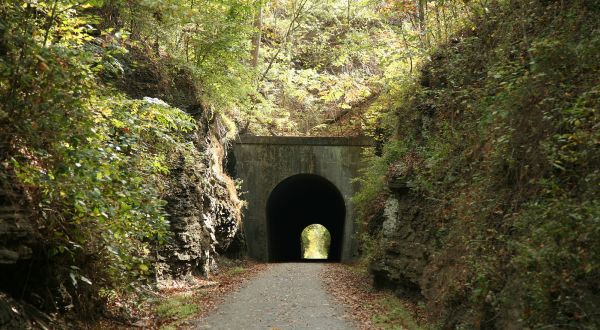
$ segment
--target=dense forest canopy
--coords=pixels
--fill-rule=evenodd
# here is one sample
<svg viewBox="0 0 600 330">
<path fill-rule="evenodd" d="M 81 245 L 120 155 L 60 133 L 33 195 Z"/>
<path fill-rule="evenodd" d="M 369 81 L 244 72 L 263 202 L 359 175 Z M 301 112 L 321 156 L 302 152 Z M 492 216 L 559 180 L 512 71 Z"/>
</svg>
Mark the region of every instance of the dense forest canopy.
<svg viewBox="0 0 600 330">
<path fill-rule="evenodd" d="M 431 3 L 430 9 L 439 21 L 443 15 L 444 21 L 430 31 L 425 31 L 425 25 L 430 18 L 419 12 L 412 1 L 364 1 L 299 1 L 267 2 L 259 8 L 260 19 L 255 22 L 255 27 L 260 26 L 260 35 L 254 37 L 253 42 L 261 41 L 253 62 L 257 72 L 257 99 L 250 114 L 250 129 L 261 134 L 312 135 L 358 135 L 373 131 L 377 127 L 380 115 L 385 106 L 376 104 L 378 95 L 394 88 L 411 77 L 425 54 L 426 42 L 444 42 L 458 25 L 458 20 L 451 20 L 450 15 L 462 14 L 466 8 L 463 3 L 448 1 Z"/>
<path fill-rule="evenodd" d="M 203 251 L 192 266 L 207 274 L 214 268 L 213 254 L 226 253 L 238 230 L 241 204 L 237 197 L 235 183 L 221 171 L 228 144 L 240 134 L 315 136 L 372 136 L 378 145 L 364 155 L 368 166 L 359 179 L 363 189 L 354 199 L 361 217 L 361 251 L 378 280 L 425 305 L 441 328 L 596 328 L 600 322 L 600 158 L 599 114 L 600 100 L 600 4 L 595 0 L 324 0 L 7 0 L 0 2 L 0 200 L 2 260 L 1 291 L 24 300 L 43 311 L 97 315 L 113 302 L 151 286 L 173 255 L 187 261 L 189 254 L 165 252 L 179 241 Z M 390 214 L 420 230 L 409 237 L 422 253 L 398 269 L 397 233 L 389 233 Z M 203 237 L 190 243 L 175 219 L 186 219 Z M 195 207 L 198 214 L 178 213 L 182 206 Z"/>
</svg>

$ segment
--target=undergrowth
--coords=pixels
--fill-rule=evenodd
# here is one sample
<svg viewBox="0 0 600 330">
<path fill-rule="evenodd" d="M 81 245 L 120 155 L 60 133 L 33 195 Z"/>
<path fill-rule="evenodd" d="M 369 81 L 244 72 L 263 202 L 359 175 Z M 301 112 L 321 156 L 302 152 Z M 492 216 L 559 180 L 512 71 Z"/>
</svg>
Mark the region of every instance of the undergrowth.
<svg viewBox="0 0 600 330">
<path fill-rule="evenodd" d="M 389 295 L 382 298 L 377 301 L 379 308 L 377 308 L 375 313 L 372 318 L 375 325 L 380 329 L 401 329 L 420 330 L 425 329 L 418 325 L 411 312 L 407 311 L 405 306 L 393 294 L 389 293 Z"/>
<path fill-rule="evenodd" d="M 431 59 L 422 65 L 420 80 L 406 87 L 394 109 L 397 128 L 393 140 L 386 144 L 382 156 L 371 155 L 362 191 L 357 198 L 367 222 L 381 207 L 382 185 L 399 178 L 415 193 L 422 197 L 419 207 L 430 216 L 426 220 L 441 234 L 421 280 L 439 289 L 424 291 L 429 308 L 443 327 L 492 328 L 596 328 L 600 323 L 600 219 L 600 132 L 599 128 L 600 89 L 600 6 L 596 1 L 497 1 L 485 12 L 477 14 L 454 39 L 431 52 Z M 455 275 L 449 278 L 442 275 L 449 272 Z"/>
<path fill-rule="evenodd" d="M 200 311 L 200 307 L 196 303 L 189 303 L 190 297 L 185 295 L 181 295 L 168 298 L 156 306 L 156 314 L 159 319 L 182 319 L 196 314 Z"/>
</svg>

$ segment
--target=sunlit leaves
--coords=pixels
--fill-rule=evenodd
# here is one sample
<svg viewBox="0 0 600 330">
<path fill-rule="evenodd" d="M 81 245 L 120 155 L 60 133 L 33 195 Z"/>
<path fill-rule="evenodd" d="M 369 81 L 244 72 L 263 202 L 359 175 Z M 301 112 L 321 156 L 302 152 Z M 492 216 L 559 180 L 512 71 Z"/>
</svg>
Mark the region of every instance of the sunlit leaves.
<svg viewBox="0 0 600 330">
<path fill-rule="evenodd" d="M 319 224 L 311 224 L 302 230 L 301 236 L 302 254 L 302 258 L 307 259 L 327 259 L 331 241 L 331 236 L 327 228 Z"/>
<path fill-rule="evenodd" d="M 293 1 L 288 3 L 270 3 L 265 6 L 263 58 L 270 59 L 279 54 L 265 79 L 258 87 L 265 100 L 261 100 L 260 107 L 272 109 L 267 113 L 277 113 L 278 117 L 291 123 L 272 128 L 286 134 L 343 134 L 350 131 L 354 134 L 359 134 L 363 123 L 362 114 L 366 108 L 365 103 L 382 89 L 383 75 L 387 73 L 386 66 L 393 62 L 391 57 L 402 52 L 399 36 L 377 11 L 376 5 L 367 1 L 353 1 L 348 12 L 348 1 L 312 2 L 301 15 L 291 33 L 286 36 L 286 32 L 295 9 Z M 252 127 L 259 132 L 263 129 L 262 125 L 269 120 L 257 118 L 258 125 Z"/>
<path fill-rule="evenodd" d="M 136 40 L 150 40 L 158 51 L 167 53 L 182 65 L 191 70 L 202 87 L 205 100 L 221 108 L 239 105 L 244 102 L 251 89 L 252 74 L 244 61 L 249 55 L 249 46 L 248 41 L 252 32 L 251 19 L 256 1 L 230 0 L 215 1 L 173 0 L 138 0 L 119 7 L 121 14 L 128 18 L 126 28 Z"/>
</svg>

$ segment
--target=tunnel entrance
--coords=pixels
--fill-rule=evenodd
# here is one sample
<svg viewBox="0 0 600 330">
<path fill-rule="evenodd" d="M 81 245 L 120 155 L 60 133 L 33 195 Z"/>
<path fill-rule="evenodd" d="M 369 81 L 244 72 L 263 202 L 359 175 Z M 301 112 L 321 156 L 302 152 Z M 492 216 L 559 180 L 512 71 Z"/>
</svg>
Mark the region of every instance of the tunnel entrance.
<svg viewBox="0 0 600 330">
<path fill-rule="evenodd" d="M 330 182 L 321 176 L 309 174 L 299 174 L 288 178 L 279 183 L 270 194 L 267 204 L 267 218 L 269 242 L 269 261 L 273 262 L 290 261 L 303 261 L 301 234 L 304 229 L 311 224 L 320 224 L 326 228 L 330 235 L 330 241 L 329 252 L 326 260 L 339 262 L 341 258 L 345 218 L 345 202 L 339 190 Z"/>
</svg>

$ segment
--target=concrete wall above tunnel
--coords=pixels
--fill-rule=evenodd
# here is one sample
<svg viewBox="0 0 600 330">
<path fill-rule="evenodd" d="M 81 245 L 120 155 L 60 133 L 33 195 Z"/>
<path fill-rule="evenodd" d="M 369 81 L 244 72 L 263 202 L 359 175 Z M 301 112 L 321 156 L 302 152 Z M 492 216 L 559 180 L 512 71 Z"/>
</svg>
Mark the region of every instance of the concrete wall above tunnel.
<svg viewBox="0 0 600 330">
<path fill-rule="evenodd" d="M 262 261 L 289 261 L 300 260 L 300 233 L 309 224 L 318 223 L 324 225 L 331 234 L 330 257 L 331 261 L 350 261 L 356 256 L 357 244 L 353 236 L 356 221 L 351 199 L 358 189 L 358 184 L 351 181 L 359 175 L 359 170 L 362 166 L 361 155 L 364 148 L 372 146 L 372 140 L 362 137 L 279 137 L 241 136 L 234 144 L 235 176 L 242 180 L 243 197 L 248 203 L 244 217 L 244 228 L 248 249 L 248 253 L 251 258 Z"/>
</svg>

